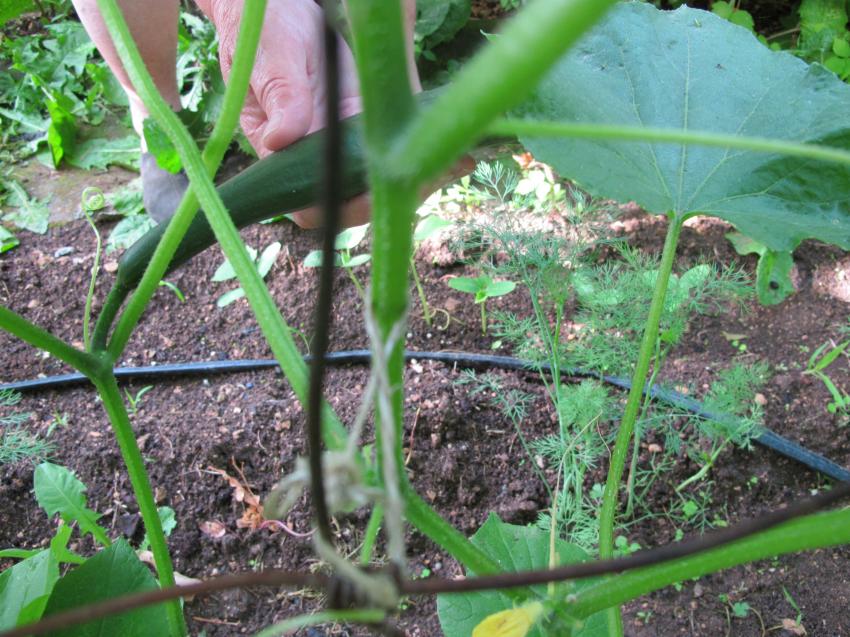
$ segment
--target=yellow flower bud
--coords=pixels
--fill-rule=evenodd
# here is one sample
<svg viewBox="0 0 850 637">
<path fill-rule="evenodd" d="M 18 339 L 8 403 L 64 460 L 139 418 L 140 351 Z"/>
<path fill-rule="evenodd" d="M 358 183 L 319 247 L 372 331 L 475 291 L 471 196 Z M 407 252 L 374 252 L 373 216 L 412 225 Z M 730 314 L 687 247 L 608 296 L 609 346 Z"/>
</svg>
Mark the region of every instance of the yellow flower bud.
<svg viewBox="0 0 850 637">
<path fill-rule="evenodd" d="M 472 637 L 525 637 L 534 624 L 543 612 L 543 604 L 539 602 L 533 602 L 520 607 L 499 612 L 488 616 L 473 629 Z"/>
</svg>

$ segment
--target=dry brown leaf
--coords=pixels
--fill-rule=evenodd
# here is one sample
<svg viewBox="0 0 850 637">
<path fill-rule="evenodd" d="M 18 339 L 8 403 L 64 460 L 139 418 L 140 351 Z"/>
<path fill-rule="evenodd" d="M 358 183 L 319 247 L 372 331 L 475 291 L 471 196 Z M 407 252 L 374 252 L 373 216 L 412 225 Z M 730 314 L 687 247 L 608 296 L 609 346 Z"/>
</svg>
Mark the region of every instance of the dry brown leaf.
<svg viewBox="0 0 850 637">
<path fill-rule="evenodd" d="M 216 521 L 206 521 L 199 523 L 199 529 L 205 534 L 215 539 L 223 537 L 226 533 L 226 528 L 224 524 Z"/>
<path fill-rule="evenodd" d="M 802 636 L 807 635 L 807 632 L 803 625 L 797 622 L 795 619 L 786 618 L 782 620 L 782 628 L 787 631 L 788 631 L 795 635 Z"/>
</svg>

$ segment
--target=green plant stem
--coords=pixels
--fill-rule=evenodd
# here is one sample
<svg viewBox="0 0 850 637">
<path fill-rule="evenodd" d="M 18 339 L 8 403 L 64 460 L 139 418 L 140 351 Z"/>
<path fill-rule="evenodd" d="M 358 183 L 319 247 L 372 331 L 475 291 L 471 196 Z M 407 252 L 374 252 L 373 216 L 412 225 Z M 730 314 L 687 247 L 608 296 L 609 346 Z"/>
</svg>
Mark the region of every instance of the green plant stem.
<svg viewBox="0 0 850 637">
<path fill-rule="evenodd" d="M 485 48 L 459 71 L 452 82 L 429 109 L 423 111 L 394 146 L 386 168 L 418 183 L 425 183 L 449 168 L 456 159 L 479 138 L 492 121 L 513 106 L 517 105 L 534 89 L 553 63 L 566 51 L 615 4 L 616 0 L 537 0 L 523 8 Z M 394 93 L 385 94 L 395 99 Z"/>
<path fill-rule="evenodd" d="M 156 505 L 153 492 L 135 436 L 115 378 L 110 368 L 92 378 L 106 410 L 122 455 L 150 544 L 161 587 L 169 587 L 175 584 L 173 568 L 168 549 L 166 537 L 163 531 Z M 186 628 L 179 599 L 168 602 L 166 609 L 172 635 L 186 635 Z"/>
<path fill-rule="evenodd" d="M 462 534 L 445 520 L 417 494 L 406 479 L 403 483 L 402 494 L 405 501 L 405 516 L 416 527 L 463 564 L 466 569 L 478 575 L 495 574 L 501 571 L 499 565 L 483 551 L 474 545 Z M 505 591 L 508 595 L 515 596 L 515 592 Z"/>
<path fill-rule="evenodd" d="M 252 70 L 260 37 L 267 0 L 254 0 L 245 4 L 235 49 L 232 69 L 223 100 L 222 110 L 203 152 L 203 162 L 210 177 L 214 175 L 233 137 L 249 85 Z M 186 193 L 152 257 L 143 277 L 119 320 L 109 346 L 110 353 L 116 361 L 126 345 L 133 330 L 158 286 L 176 250 L 198 210 L 198 201 L 191 187 Z M 115 318 L 106 313 L 107 307 L 116 313 L 118 308 L 108 304 L 100 315 L 106 325 L 99 330 L 102 335 Z"/>
<path fill-rule="evenodd" d="M 415 260 L 412 254 L 411 256 L 410 263 L 410 270 L 418 295 L 423 312 L 423 318 L 425 321 L 427 326 L 431 327 L 433 318 L 433 315 L 429 304 L 427 300 L 423 286 L 415 264 Z"/>
<path fill-rule="evenodd" d="M 365 291 L 359 279 L 353 271 L 353 268 L 347 267 L 345 269 L 350 279 L 354 285 L 361 300 L 365 303 L 366 301 L 366 296 Z"/>
<path fill-rule="evenodd" d="M 107 342 L 109 331 L 115 318 L 118 314 L 125 298 L 133 289 L 129 286 L 125 285 L 122 281 L 116 280 L 113 284 L 109 291 L 94 326 L 90 351 L 105 351 L 107 348 Z"/>
<path fill-rule="evenodd" d="M 360 563 L 365 566 L 370 564 L 378 534 L 380 530 L 384 513 L 383 508 L 380 504 L 376 504 L 373 509 L 364 534 L 364 539 L 360 559 Z"/>
<path fill-rule="evenodd" d="M 50 354 L 60 360 L 68 364 L 89 378 L 101 373 L 106 369 L 110 369 L 110 365 L 99 356 L 79 350 L 43 329 L 33 324 L 15 312 L 0 305 L 0 328 L 8 332 L 35 347 Z"/>
<path fill-rule="evenodd" d="M 655 287 L 635 368 L 632 378 L 632 383 L 612 454 L 600 513 L 599 554 L 602 559 L 613 557 L 614 549 L 614 531 L 616 511 L 620 484 L 633 432 L 658 335 L 658 331 L 682 222 L 680 219 L 671 214 Z M 622 620 L 618 607 L 611 607 L 609 616 L 610 635 L 621 637 L 623 633 Z"/>
<path fill-rule="evenodd" d="M 286 377 L 301 402 L 306 402 L 308 383 L 307 369 L 295 344 L 291 330 L 282 317 L 255 266 L 232 220 L 228 214 L 208 174 L 200 153 L 188 132 L 177 116 L 159 95 L 133 42 L 126 24 L 115 0 L 98 0 L 98 4 L 128 76 L 151 114 L 167 134 L 177 151 L 209 223 L 226 257 L 232 264 L 259 325 Z M 347 432 L 329 406 L 324 404 L 325 442 L 331 450 L 345 449 Z"/>
<path fill-rule="evenodd" d="M 765 153 L 771 153 L 850 165 L 850 151 L 823 145 L 756 137 L 742 136 L 700 131 L 600 124 L 506 119 L 500 119 L 487 128 L 489 134 L 501 136 L 548 137 L 565 137 L 585 139 L 686 144 L 692 144 Z"/>
<path fill-rule="evenodd" d="M 486 302 L 480 303 L 481 311 L 480 309 L 481 319 L 481 326 L 482 334 L 486 336 L 487 330 L 487 324 L 486 307 Z"/>
<path fill-rule="evenodd" d="M 741 564 L 793 552 L 834 546 L 850 542 L 850 509 L 845 509 L 804 517 L 751 537 L 682 559 L 671 561 L 598 580 L 576 593 L 574 604 L 569 608 L 572 614 L 583 618 L 613 605 L 618 605 L 668 585 Z"/>
<path fill-rule="evenodd" d="M 697 472 L 685 480 L 674 489 L 678 493 L 682 491 L 687 487 L 705 477 L 711 469 L 719 456 L 729 443 L 728 438 L 714 451 L 706 464 Z"/>
<path fill-rule="evenodd" d="M 91 312 L 95 289 L 102 251 L 102 242 L 100 233 L 95 225 L 92 213 L 88 206 L 89 202 L 86 198 L 88 188 L 83 194 L 83 198 L 82 207 L 84 215 L 94 234 L 96 239 L 96 247 L 89 285 L 86 297 L 83 318 L 83 340 L 84 346 L 87 351 L 91 351 L 91 341 L 89 331 Z M 101 192 L 100 197 L 104 197 Z"/>
<path fill-rule="evenodd" d="M 632 455 L 627 482 L 627 502 L 625 516 L 630 517 L 633 513 L 635 496 L 634 485 L 640 448 L 640 437 L 641 433 L 637 423 L 645 420 L 651 401 L 651 396 L 647 393 L 644 397 L 639 417 L 636 421 L 632 445 Z M 648 386 L 654 386 L 657 375 L 663 363 L 663 359 L 661 355 L 661 339 L 657 337 L 656 342 L 653 370 L 648 382 Z"/>
</svg>

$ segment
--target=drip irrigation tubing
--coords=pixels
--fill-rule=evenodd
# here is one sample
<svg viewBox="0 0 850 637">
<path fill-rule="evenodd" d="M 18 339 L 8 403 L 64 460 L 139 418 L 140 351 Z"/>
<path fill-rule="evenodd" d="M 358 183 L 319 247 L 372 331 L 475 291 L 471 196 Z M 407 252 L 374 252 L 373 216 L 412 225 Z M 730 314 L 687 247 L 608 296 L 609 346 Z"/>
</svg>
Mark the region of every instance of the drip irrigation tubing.
<svg viewBox="0 0 850 637">
<path fill-rule="evenodd" d="M 119 367 L 114 370 L 117 380 L 155 380 L 172 376 L 202 376 L 279 368 L 274 359 L 244 359 L 157 365 L 141 367 Z M 761 427 L 752 439 L 756 443 L 804 465 L 815 471 L 840 482 L 850 483 L 850 471 L 825 457 L 798 444 L 767 428 Z M 549 372 L 550 368 L 546 362 L 536 366 L 514 357 L 458 352 L 438 352 L 405 350 L 405 360 L 430 360 L 463 367 L 496 368 L 534 373 L 538 371 Z M 735 421 L 731 416 L 711 412 L 700 402 L 679 392 L 661 387 L 656 384 L 643 390 L 653 398 L 701 417 L 722 423 Z M 24 392 L 84 385 L 90 381 L 80 373 L 71 373 L 0 385 L 0 391 L 10 390 Z M 335 366 L 371 363 L 371 354 L 368 349 L 328 352 L 325 357 L 326 365 Z M 627 390 L 632 386 L 629 379 L 576 368 L 568 368 L 561 371 L 565 376 L 596 378 L 608 384 Z M 304 359 L 309 362 L 313 358 L 308 355 Z"/>
</svg>

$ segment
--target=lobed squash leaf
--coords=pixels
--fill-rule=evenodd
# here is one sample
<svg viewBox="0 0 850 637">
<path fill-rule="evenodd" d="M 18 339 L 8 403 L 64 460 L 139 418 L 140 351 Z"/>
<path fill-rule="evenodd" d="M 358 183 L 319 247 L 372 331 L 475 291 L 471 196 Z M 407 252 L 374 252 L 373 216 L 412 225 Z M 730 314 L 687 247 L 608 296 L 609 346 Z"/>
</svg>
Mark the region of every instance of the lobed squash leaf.
<svg viewBox="0 0 850 637">
<path fill-rule="evenodd" d="M 749 32 L 713 14 L 683 6 L 675 11 L 660 11 L 647 3 L 619 4 L 554 67 L 517 114 L 541 120 L 667 128 L 769 138 L 850 148 L 850 87 L 820 65 L 809 65 L 788 53 L 770 51 Z M 850 166 L 778 155 L 693 145 L 590 140 L 526 138 L 522 140 L 536 158 L 554 166 L 564 176 L 573 179 L 594 195 L 637 203 L 653 213 L 673 213 L 680 218 L 701 214 L 721 217 L 773 251 L 790 252 L 805 238 L 814 238 L 850 249 Z"/>
</svg>

